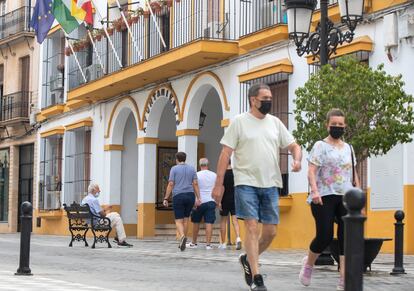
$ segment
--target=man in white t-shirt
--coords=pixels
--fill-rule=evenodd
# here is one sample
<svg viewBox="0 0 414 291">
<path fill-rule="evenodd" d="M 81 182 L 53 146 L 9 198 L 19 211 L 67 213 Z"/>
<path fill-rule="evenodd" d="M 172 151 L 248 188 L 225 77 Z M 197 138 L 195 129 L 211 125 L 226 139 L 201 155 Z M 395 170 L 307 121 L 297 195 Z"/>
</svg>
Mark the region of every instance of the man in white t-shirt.
<svg viewBox="0 0 414 291">
<path fill-rule="evenodd" d="M 197 178 L 198 182 L 201 199 L 201 204 L 197 208 L 193 210 L 191 216 L 191 220 L 193 224 L 193 236 L 192 241 L 189 245 L 189 248 L 197 248 L 197 239 L 199 231 L 199 227 L 202 219 L 204 219 L 205 226 L 206 230 L 206 249 L 212 249 L 211 242 L 212 233 L 213 225 L 215 221 L 215 212 L 216 204 L 212 196 L 212 190 L 215 184 L 216 178 L 216 174 L 208 169 L 209 162 L 207 158 L 201 158 L 199 161 L 200 170 L 197 174 Z"/>
<path fill-rule="evenodd" d="M 295 140 L 280 120 L 275 116 L 268 114 L 272 108 L 272 94 L 269 86 L 262 84 L 255 84 L 250 87 L 248 94 L 251 110 L 247 112 L 237 116 L 226 131 L 221 141 L 223 148 L 218 162 L 216 183 L 213 192 L 213 197 L 218 204 L 223 194 L 223 181 L 226 169 L 231 155 L 234 154 L 233 165 L 235 188 L 235 196 L 236 216 L 244 220 L 246 232 L 245 241 L 246 254 L 241 254 L 239 260 L 242 266 L 246 283 L 250 286 L 250 290 L 267 291 L 259 271 L 258 263 L 259 255 L 268 248 L 276 234 L 276 226 L 279 222 L 278 189 L 283 187 L 279 161 L 279 149 L 287 148 L 293 155 L 292 172 L 300 172 L 302 155 L 300 146 L 296 144 Z M 259 240 L 259 222 L 263 224 L 261 235 Z"/>
</svg>

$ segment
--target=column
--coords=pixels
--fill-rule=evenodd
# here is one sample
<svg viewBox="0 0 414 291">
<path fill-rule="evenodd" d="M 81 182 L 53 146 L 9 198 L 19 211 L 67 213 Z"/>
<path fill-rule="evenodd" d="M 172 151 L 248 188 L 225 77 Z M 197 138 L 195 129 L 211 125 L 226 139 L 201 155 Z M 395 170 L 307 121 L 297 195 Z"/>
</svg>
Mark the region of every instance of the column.
<svg viewBox="0 0 414 291">
<path fill-rule="evenodd" d="M 109 144 L 111 145 L 105 145 L 104 149 L 105 151 L 105 178 L 106 176 L 104 187 L 102 190 L 104 197 L 104 204 L 110 205 L 113 207 L 113 211 L 120 212 L 121 181 L 122 156 L 122 152 L 125 146 L 121 145 Z"/>
<path fill-rule="evenodd" d="M 155 218 L 156 184 L 157 143 L 160 141 L 156 138 L 142 137 L 137 139 L 138 149 L 138 203 L 137 207 L 138 211 L 137 232 L 137 238 L 153 237 L 155 234 Z"/>
<path fill-rule="evenodd" d="M 198 142 L 199 130 L 197 129 L 183 129 L 181 130 L 177 130 L 176 135 L 178 138 L 178 151 L 186 152 L 187 156 L 186 163 L 189 165 L 194 166 L 195 169 L 197 169 L 198 159 L 197 153 L 198 151 Z"/>
</svg>

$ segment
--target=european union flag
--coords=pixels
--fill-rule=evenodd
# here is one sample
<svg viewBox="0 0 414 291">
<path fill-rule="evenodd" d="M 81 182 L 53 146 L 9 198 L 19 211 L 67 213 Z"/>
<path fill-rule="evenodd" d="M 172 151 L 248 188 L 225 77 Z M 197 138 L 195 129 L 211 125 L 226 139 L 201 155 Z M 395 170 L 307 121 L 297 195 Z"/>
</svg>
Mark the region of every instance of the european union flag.
<svg viewBox="0 0 414 291">
<path fill-rule="evenodd" d="M 53 4 L 53 0 L 37 0 L 34 10 L 30 25 L 35 29 L 36 34 L 38 43 L 40 44 L 44 41 L 55 19 L 52 13 Z"/>
</svg>

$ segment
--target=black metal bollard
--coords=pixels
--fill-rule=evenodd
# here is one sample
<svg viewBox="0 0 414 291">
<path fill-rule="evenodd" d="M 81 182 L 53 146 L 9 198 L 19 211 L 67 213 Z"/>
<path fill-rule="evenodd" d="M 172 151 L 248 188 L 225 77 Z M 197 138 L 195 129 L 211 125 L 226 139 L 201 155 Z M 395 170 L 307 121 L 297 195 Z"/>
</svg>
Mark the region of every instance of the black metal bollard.
<svg viewBox="0 0 414 291">
<path fill-rule="evenodd" d="M 30 256 L 30 240 L 32 225 L 32 203 L 26 201 L 21 204 L 21 210 L 22 214 L 20 218 L 21 218 L 21 232 L 20 253 L 20 257 L 19 266 L 15 275 L 32 275 L 31 270 L 29 266 Z"/>
<path fill-rule="evenodd" d="M 361 189 L 353 188 L 346 193 L 343 200 L 344 205 L 348 211 L 347 215 L 343 217 L 344 223 L 344 235 L 345 239 L 344 243 L 345 261 L 345 291 L 363 291 L 364 252 L 364 222 L 366 218 L 360 213 L 365 204 L 365 194 Z"/>
<path fill-rule="evenodd" d="M 399 210 L 395 212 L 394 216 L 396 220 L 395 227 L 395 239 L 394 244 L 395 242 L 394 263 L 394 267 L 391 273 L 389 274 L 393 275 L 406 274 L 403 265 L 403 255 L 404 233 L 404 223 L 402 222 L 405 216 L 404 212 L 400 210 Z"/>
</svg>

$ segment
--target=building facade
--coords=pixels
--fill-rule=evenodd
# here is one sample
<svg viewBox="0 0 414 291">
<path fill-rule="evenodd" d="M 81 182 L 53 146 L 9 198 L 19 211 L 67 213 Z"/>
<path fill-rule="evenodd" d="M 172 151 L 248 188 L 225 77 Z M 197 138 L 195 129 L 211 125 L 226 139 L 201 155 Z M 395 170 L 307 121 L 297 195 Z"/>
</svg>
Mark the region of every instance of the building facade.
<svg viewBox="0 0 414 291">
<path fill-rule="evenodd" d="M 104 4 L 95 7 L 95 29 L 89 32 L 82 26 L 66 37 L 57 25 L 41 47 L 41 74 L 38 122 L 41 126 L 38 137 L 37 192 L 34 232 L 46 234 L 67 234 L 67 222 L 61 205 L 80 201 L 87 193 L 87 186 L 92 181 L 101 185 L 102 194 L 99 198 L 102 204 L 110 205 L 122 215 L 128 234 L 142 238 L 155 236 L 163 226 L 174 223 L 172 210 L 162 207 L 162 199 L 176 150 L 187 152 L 189 164 L 196 166 L 199 157 L 206 156 L 211 162 L 211 168 L 215 170 L 221 146 L 219 142 L 226 128 L 237 114 L 248 111 L 247 90 L 252 83 L 260 81 L 269 84 L 274 96 L 273 111 L 292 131 L 295 127 L 293 112 L 296 88 L 303 85 L 317 66 L 311 59 L 297 56 L 294 45 L 288 40 L 286 13 L 281 1 L 182 0 L 178 1 L 151 1 L 152 14 L 147 7 L 127 1 L 120 1 L 124 8 L 126 25 L 116 5 L 108 7 Z M 389 74 L 402 73 L 406 92 L 414 94 L 414 83 L 409 82 L 410 68 L 414 65 L 413 30 L 414 6 L 412 1 L 365 0 L 365 21 L 357 27 L 354 41 L 338 48 L 336 57 L 351 54 L 373 67 L 383 62 Z M 413 233 L 414 229 L 414 143 L 398 146 L 385 156 L 371 159 L 361 168 L 368 193 L 366 232 L 367 237 L 393 237 L 393 213 L 397 208 L 406 211 L 406 252 L 414 253 Z M 301 173 L 289 173 L 289 154 L 283 151 L 280 158 L 284 184 L 280 201 L 281 223 L 278 228 L 279 234 L 271 246 L 275 248 L 306 248 L 314 234 L 313 220 L 305 200 L 307 195 L 306 159 Z M 390 44 L 384 18 L 392 14 L 396 43 Z M 337 1 L 332 1 L 329 11 L 330 18 L 337 23 L 340 19 Z M 317 10 L 313 18 L 312 27 L 316 25 L 320 16 Z M 383 250 L 392 251 L 393 243 L 386 243 Z"/>
<path fill-rule="evenodd" d="M 37 107 L 39 61 L 39 47 L 34 38 L 34 33 L 29 26 L 32 9 L 30 1 L 12 1 L 0 0 L 0 7 L 0 133 L 0 233 L 15 232 L 19 230 L 20 225 L 19 221 L 20 209 L 19 205 L 24 201 L 34 201 L 36 171 L 35 166 L 37 153 L 36 140 L 35 112 Z M 32 114 L 32 121 L 29 120 Z"/>
</svg>

